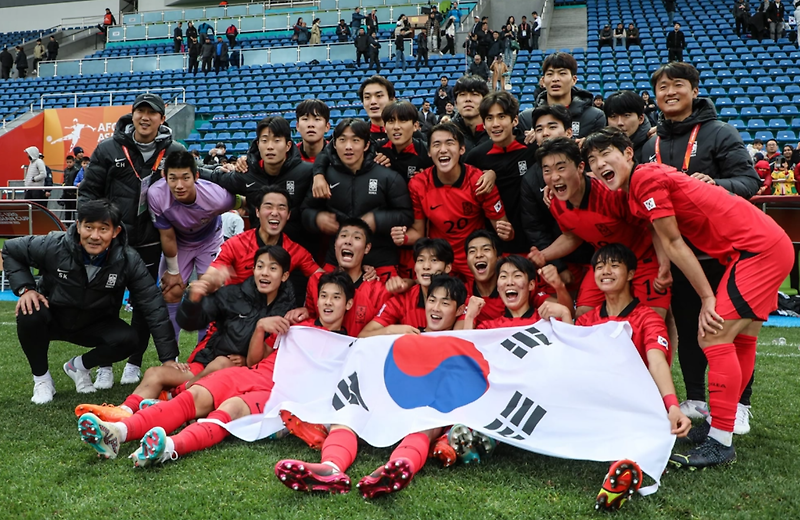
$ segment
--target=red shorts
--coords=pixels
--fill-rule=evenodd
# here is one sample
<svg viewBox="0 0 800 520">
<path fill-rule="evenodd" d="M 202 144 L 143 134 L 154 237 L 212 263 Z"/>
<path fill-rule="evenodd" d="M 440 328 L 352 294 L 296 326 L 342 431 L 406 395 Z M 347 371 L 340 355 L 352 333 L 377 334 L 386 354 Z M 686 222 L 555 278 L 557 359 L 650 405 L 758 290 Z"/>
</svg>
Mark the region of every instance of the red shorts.
<svg viewBox="0 0 800 520">
<path fill-rule="evenodd" d="M 205 365 L 201 363 L 197 362 L 191 362 L 187 364 L 189 364 L 189 368 L 192 374 L 195 376 L 197 375 L 205 369 Z"/>
<path fill-rule="evenodd" d="M 729 265 L 716 291 L 716 312 L 724 319 L 751 319 L 766 322 L 770 313 L 777 308 L 777 291 L 791 271 L 794 264 L 794 248 L 789 238 L 783 234 L 769 250 L 759 253 L 740 252 Z"/>
<path fill-rule="evenodd" d="M 274 366 L 274 359 L 270 363 L 264 360 L 256 368 L 240 367 L 235 367 L 217 371 L 201 379 L 195 384 L 204 388 L 211 393 L 214 403 L 214 407 L 218 408 L 223 402 L 233 397 L 238 397 L 244 400 L 249 406 L 251 413 L 262 413 L 264 404 L 269 398 L 273 384 L 272 377 Z M 273 353 L 270 357 L 275 358 Z"/>
<path fill-rule="evenodd" d="M 656 307 L 665 309 L 669 308 L 671 300 L 671 289 L 661 292 L 656 291 L 653 285 L 658 273 L 658 262 L 654 256 L 637 261 L 637 267 L 632 284 L 633 294 L 640 302 L 649 307 Z M 589 270 L 584 276 L 577 298 L 577 306 L 597 307 L 603 303 L 605 299 L 604 295 L 595 282 L 593 270 Z"/>
</svg>

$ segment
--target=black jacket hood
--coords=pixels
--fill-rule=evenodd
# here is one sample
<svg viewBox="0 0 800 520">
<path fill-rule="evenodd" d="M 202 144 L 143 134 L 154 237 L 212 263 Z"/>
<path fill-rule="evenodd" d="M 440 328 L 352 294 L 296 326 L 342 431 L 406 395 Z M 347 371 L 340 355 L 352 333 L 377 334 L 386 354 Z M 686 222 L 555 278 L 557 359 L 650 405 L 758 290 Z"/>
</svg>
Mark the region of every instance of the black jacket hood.
<svg viewBox="0 0 800 520">
<path fill-rule="evenodd" d="M 658 136 L 667 137 L 686 134 L 690 132 L 695 125 L 705 123 L 709 121 L 717 120 L 717 113 L 714 106 L 710 100 L 706 98 L 698 98 L 693 101 L 692 110 L 692 115 L 681 121 L 673 121 L 665 119 L 662 113 L 660 117 L 658 128 Z"/>
</svg>

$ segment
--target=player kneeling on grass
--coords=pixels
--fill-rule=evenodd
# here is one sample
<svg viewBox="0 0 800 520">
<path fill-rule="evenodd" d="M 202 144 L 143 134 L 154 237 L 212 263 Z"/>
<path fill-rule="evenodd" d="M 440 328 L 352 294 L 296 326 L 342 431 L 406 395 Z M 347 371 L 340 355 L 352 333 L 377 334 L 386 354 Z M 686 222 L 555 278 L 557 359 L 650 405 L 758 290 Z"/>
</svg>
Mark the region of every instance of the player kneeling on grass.
<svg viewBox="0 0 800 520">
<path fill-rule="evenodd" d="M 249 341 L 260 319 L 272 316 L 283 316 L 294 307 L 294 296 L 290 284 L 274 283 L 268 278 L 261 284 L 254 268 L 254 274 L 240 284 L 225 286 L 210 294 L 213 287 L 210 282 L 202 280 L 192 282 L 177 312 L 177 322 L 184 330 L 201 330 L 210 322 L 216 323 L 216 331 L 195 355 L 192 362 L 179 364 L 174 367 L 159 366 L 148 368 L 142 381 L 120 406 L 81 404 L 75 408 L 76 415 L 91 412 L 104 421 L 118 421 L 152 404 L 162 391 L 172 389 L 186 384 L 182 391 L 201 378 L 217 370 L 246 365 Z M 258 250 L 253 261 L 255 266 L 259 260 L 270 245 Z M 277 245 L 271 252 L 277 257 L 287 253 L 279 253 Z M 262 261 L 262 270 L 266 265 Z"/>
<path fill-rule="evenodd" d="M 272 376 L 275 362 L 274 349 L 265 343 L 267 336 L 288 332 L 290 323 L 281 316 L 259 318 L 251 329 L 251 337 L 242 341 L 249 341 L 246 365 L 219 370 L 201 379 L 174 399 L 156 404 L 118 422 L 102 421 L 96 414 L 84 413 L 78 420 L 78 431 L 83 441 L 91 446 L 104 458 L 116 458 L 121 444 L 130 440 L 141 439 L 140 449 L 130 456 L 136 466 L 176 459 L 180 456 L 212 446 L 228 436 L 227 430 L 211 422 L 196 423 L 186 428 L 174 437 L 166 438 L 167 432 L 172 432 L 191 419 L 207 417 L 225 423 L 253 413 L 262 413 L 273 387 Z M 289 274 L 290 259 L 288 253 L 278 246 L 268 246 L 258 251 L 253 280 L 261 294 L 284 284 Z M 251 309 L 247 314 L 257 312 Z"/>
<path fill-rule="evenodd" d="M 346 426 L 332 425 L 330 433 L 322 446 L 321 463 L 311 463 L 295 460 L 282 460 L 275 465 L 276 476 L 289 488 L 299 491 L 319 491 L 345 493 L 350 491 L 351 479 L 345 472 L 355 460 L 358 440 L 356 434 Z M 431 441 L 441 435 L 441 427 L 407 435 L 393 452 L 388 463 L 381 466 L 358 483 L 359 492 L 367 499 L 401 490 L 409 484 L 415 474 L 424 466 L 429 452 Z M 467 292 L 462 281 L 446 275 L 440 275 L 432 279 L 425 304 L 426 314 L 426 332 L 452 330 L 458 315 L 463 312 Z"/>
<path fill-rule="evenodd" d="M 669 345 L 665 322 L 656 312 L 633 296 L 632 287 L 637 266 L 636 254 L 622 244 L 615 243 L 598 248 L 592 259 L 593 276 L 598 288 L 603 292 L 605 300 L 600 306 L 596 307 L 577 318 L 575 325 L 590 326 L 612 321 L 628 321 L 632 329 L 632 341 L 653 379 L 663 399 L 671 426 L 671 433 L 684 438 L 690 430 L 691 422 L 680 409 L 672 379 L 670 368 L 672 354 Z M 597 508 L 618 509 L 641 485 L 641 471 L 635 461 L 623 460 L 613 464 L 597 498 Z M 566 323 L 572 323 L 571 310 L 559 304 L 547 302 L 539 310 L 544 319 L 557 318 Z"/>
<path fill-rule="evenodd" d="M 753 372 L 758 334 L 762 324 L 777 306 L 777 291 L 794 264 L 794 251 L 789 237 L 773 220 L 744 199 L 731 196 L 724 188 L 692 178 L 669 166 L 652 163 L 636 166 L 631 140 L 618 129 L 605 129 L 588 136 L 581 151 L 591 169 L 611 190 L 626 190 L 632 215 L 649 221 L 671 262 L 683 272 L 699 295 L 702 303 L 699 319 L 698 341 L 708 361 L 710 423 L 705 421 L 688 436 L 698 446 L 685 452 L 673 454 L 669 461 L 676 466 L 694 469 L 735 462 L 736 457 L 732 437 L 738 401 Z M 700 250 L 727 267 L 715 294 L 694 253 L 687 244 L 684 237 Z"/>
<path fill-rule="evenodd" d="M 92 349 L 84 355 L 74 357 L 64 365 L 64 371 L 74 381 L 78 394 L 95 392 L 89 369 L 125 359 L 137 349 L 138 336 L 135 330 L 118 316 L 126 286 L 137 307 L 142 310 L 153 335 L 159 358 L 166 365 L 175 365 L 178 349 L 163 299 L 139 254 L 127 246 L 126 233 L 121 226 L 121 214 L 117 207 L 105 199 L 81 203 L 77 216 L 78 220 L 65 232 L 52 232 L 45 236 L 28 236 L 5 241 L 2 252 L 5 272 L 14 293 L 20 297 L 15 310 L 18 338 L 31 367 L 34 379 L 33 403 L 41 404 L 51 401 L 56 391 L 48 366 L 47 353 L 52 340 L 66 341 Z M 32 274 L 31 268 L 38 268 L 41 276 L 38 285 Z"/>
</svg>

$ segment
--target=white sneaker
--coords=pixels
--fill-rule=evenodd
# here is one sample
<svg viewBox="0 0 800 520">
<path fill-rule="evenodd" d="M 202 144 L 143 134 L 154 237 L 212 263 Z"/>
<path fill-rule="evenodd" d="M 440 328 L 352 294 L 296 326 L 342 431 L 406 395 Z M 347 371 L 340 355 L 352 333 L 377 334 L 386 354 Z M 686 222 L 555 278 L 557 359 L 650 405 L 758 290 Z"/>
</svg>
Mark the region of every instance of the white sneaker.
<svg viewBox="0 0 800 520">
<path fill-rule="evenodd" d="M 140 367 L 126 362 L 120 382 L 122 385 L 139 383 L 141 376 L 141 372 Z"/>
<path fill-rule="evenodd" d="M 94 384 L 94 388 L 103 390 L 112 388 L 114 383 L 113 376 L 113 372 L 111 367 L 98 367 L 95 378 Z"/>
<path fill-rule="evenodd" d="M 91 375 L 88 370 L 78 370 L 74 365 L 74 358 L 63 365 L 63 370 L 75 383 L 77 393 L 92 393 L 96 392 L 96 388 L 93 385 Z"/>
<path fill-rule="evenodd" d="M 36 382 L 35 381 L 33 394 L 31 401 L 36 404 L 44 404 L 52 401 L 56 391 L 52 380 Z"/>
<path fill-rule="evenodd" d="M 739 435 L 746 435 L 750 430 L 749 418 L 752 416 L 751 407 L 740 403 L 737 406 L 737 411 L 733 433 Z"/>
<path fill-rule="evenodd" d="M 706 402 L 695 400 L 686 400 L 680 404 L 680 409 L 689 419 L 701 419 L 706 418 L 709 414 Z"/>
</svg>

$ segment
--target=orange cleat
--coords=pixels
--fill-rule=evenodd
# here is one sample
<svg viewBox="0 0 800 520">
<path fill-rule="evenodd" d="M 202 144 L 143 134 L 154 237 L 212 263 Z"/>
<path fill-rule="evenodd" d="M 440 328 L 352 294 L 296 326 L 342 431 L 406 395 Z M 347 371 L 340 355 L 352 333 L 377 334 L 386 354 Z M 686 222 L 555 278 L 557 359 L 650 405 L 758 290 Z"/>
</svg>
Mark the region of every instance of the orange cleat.
<svg viewBox="0 0 800 520">
<path fill-rule="evenodd" d="M 91 413 L 98 417 L 101 421 L 110 422 L 118 422 L 133 415 L 132 413 L 118 406 L 103 403 L 102 405 L 88 404 L 80 404 L 75 409 L 76 416 L 79 417 L 86 413 Z"/>
<path fill-rule="evenodd" d="M 440 460 L 445 468 L 451 466 L 457 461 L 457 453 L 449 443 L 448 438 L 448 434 L 445 433 L 438 438 L 431 447 L 429 458 L 434 458 Z"/>
<path fill-rule="evenodd" d="M 616 462 L 612 464 L 604 480 L 603 485 L 597 497 L 595 507 L 596 510 L 614 511 L 619 509 L 641 486 L 642 476 L 642 472 L 637 463 L 631 460 L 625 459 Z"/>
<path fill-rule="evenodd" d="M 323 444 L 328 435 L 328 430 L 324 425 L 308 423 L 303 421 L 289 411 L 281 410 L 280 412 L 281 418 L 289 432 L 301 439 L 312 449 L 317 450 L 321 450 Z"/>
</svg>

